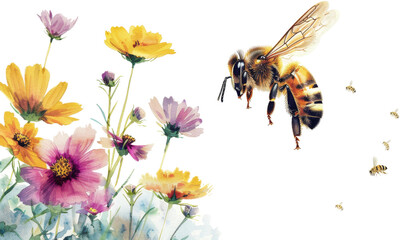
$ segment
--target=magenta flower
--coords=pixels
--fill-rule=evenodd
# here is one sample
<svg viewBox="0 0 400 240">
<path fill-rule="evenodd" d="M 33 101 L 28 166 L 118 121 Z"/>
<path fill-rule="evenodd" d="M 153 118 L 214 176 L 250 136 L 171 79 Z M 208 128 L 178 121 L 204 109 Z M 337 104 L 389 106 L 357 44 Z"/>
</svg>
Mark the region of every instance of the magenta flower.
<svg viewBox="0 0 400 240">
<path fill-rule="evenodd" d="M 148 153 L 151 149 L 153 145 L 136 145 L 132 144 L 137 140 L 130 135 L 124 134 L 122 138 L 110 132 L 108 132 L 109 136 L 111 136 L 112 140 L 108 138 L 102 138 L 99 142 L 104 148 L 108 148 L 115 147 L 117 151 L 120 156 L 124 156 L 128 154 L 128 153 L 137 161 L 146 159 Z"/>
<path fill-rule="evenodd" d="M 92 172 L 107 165 L 107 156 L 104 149 L 89 150 L 94 141 L 95 135 L 95 131 L 89 126 L 85 128 L 77 128 L 72 136 L 61 133 L 54 137 L 54 141 L 46 140 L 41 140 L 34 150 L 38 153 L 38 155 L 49 167 L 49 169 L 45 169 L 33 167 L 25 167 L 21 169 L 21 177 L 31 185 L 21 191 L 18 196 L 24 204 L 36 204 L 41 202 L 47 205 L 59 205 L 65 207 L 85 201 L 89 198 L 87 194 L 96 191 L 102 179 L 101 173 Z"/>
<path fill-rule="evenodd" d="M 87 201 L 83 202 L 82 201 L 81 207 L 82 209 L 78 211 L 78 213 L 87 214 L 89 213 L 93 215 L 97 215 L 99 213 L 104 212 L 109 210 L 108 204 L 112 198 L 112 197 L 114 193 L 111 189 L 104 189 L 104 187 L 100 187 L 102 188 L 98 188 L 95 192 L 92 192 L 89 196 Z"/>
<path fill-rule="evenodd" d="M 155 97 L 151 99 L 149 104 L 151 109 L 156 117 L 163 126 L 163 130 L 165 135 L 169 138 L 175 137 L 179 137 L 179 133 L 186 136 L 191 137 L 196 137 L 203 133 L 203 129 L 197 127 L 203 122 L 198 111 L 199 107 L 193 108 L 187 107 L 185 99 L 179 105 L 178 102 L 174 101 L 172 97 L 168 98 L 164 97 L 163 102 L 163 108 Z"/>
<path fill-rule="evenodd" d="M 114 87 L 116 83 L 115 83 L 114 79 L 115 81 L 115 74 L 111 72 L 107 71 L 105 71 L 102 75 L 102 81 L 104 85 L 110 87 Z"/>
<path fill-rule="evenodd" d="M 42 22 L 45 26 L 48 34 L 52 41 L 53 39 L 60 40 L 62 39 L 61 36 L 72 28 L 75 24 L 78 18 L 74 20 L 68 19 L 61 14 L 57 14 L 53 17 L 52 13 L 51 11 L 43 10 L 40 16 L 39 14 L 38 16 Z"/>
</svg>

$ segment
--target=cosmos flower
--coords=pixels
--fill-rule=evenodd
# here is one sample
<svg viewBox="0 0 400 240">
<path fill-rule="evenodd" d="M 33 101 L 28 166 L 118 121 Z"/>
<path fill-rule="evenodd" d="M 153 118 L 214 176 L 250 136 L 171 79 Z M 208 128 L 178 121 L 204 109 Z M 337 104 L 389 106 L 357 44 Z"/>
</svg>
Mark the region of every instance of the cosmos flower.
<svg viewBox="0 0 400 240">
<path fill-rule="evenodd" d="M 206 195 L 210 190 L 210 185 L 201 186 L 201 182 L 197 176 L 193 177 L 191 181 L 189 181 L 190 176 L 190 172 L 184 172 L 176 168 L 174 172 L 168 171 L 159 170 L 156 177 L 151 177 L 148 173 L 142 176 L 140 182 L 145 189 L 154 191 L 154 192 L 159 194 L 158 197 L 169 203 L 178 204 L 184 199 L 194 199 L 202 197 Z"/>
<path fill-rule="evenodd" d="M 112 49 L 117 51 L 123 55 L 126 59 L 134 64 L 135 63 L 143 62 L 143 61 L 156 58 L 161 57 L 168 54 L 173 54 L 176 52 L 171 48 L 172 44 L 171 43 L 161 42 L 162 36 L 158 33 L 147 32 L 144 26 L 130 26 L 129 32 L 123 27 L 112 27 L 110 31 L 105 33 L 106 37 L 105 44 Z"/>
<path fill-rule="evenodd" d="M 163 130 L 165 135 L 170 138 L 175 137 L 179 137 L 179 133 L 186 136 L 191 137 L 196 137 L 203 133 L 203 128 L 196 128 L 203 122 L 198 111 L 199 107 L 193 108 L 187 106 L 185 100 L 179 104 L 172 97 L 168 98 L 164 97 L 163 102 L 163 108 L 155 97 L 151 99 L 149 104 L 151 109 L 156 117 L 163 126 Z"/>
<path fill-rule="evenodd" d="M 45 26 L 48 34 L 51 39 L 62 40 L 61 36 L 71 29 L 75 24 L 77 20 L 77 18 L 74 20 L 68 19 L 64 16 L 61 14 L 57 14 L 53 17 L 52 13 L 51 11 L 43 10 L 40 16 L 39 14 L 38 16 L 42 22 Z"/>
<path fill-rule="evenodd" d="M 5 125 L 0 124 L 0 145 L 8 148 L 12 151 L 13 155 L 23 162 L 33 167 L 46 168 L 46 164 L 41 160 L 33 150 L 33 149 L 38 143 L 42 139 L 35 137 L 38 131 L 38 130 L 33 123 L 26 123 L 22 129 L 18 120 L 18 119 L 14 117 L 14 114 L 10 112 L 4 112 L 4 121 Z"/>
<path fill-rule="evenodd" d="M 109 136 L 113 139 L 106 138 L 102 138 L 99 142 L 104 148 L 108 148 L 115 147 L 117 151 L 120 156 L 124 156 L 128 154 L 128 153 L 137 161 L 146 159 L 148 153 L 151 149 L 153 145 L 136 145 L 132 144 L 137 140 L 130 135 L 124 134 L 122 138 L 110 132 L 108 132 Z"/>
<path fill-rule="evenodd" d="M 60 101 L 66 90 L 68 84 L 65 82 L 61 82 L 55 87 L 46 93 L 48 86 L 50 75 L 47 69 L 43 68 L 38 64 L 26 67 L 25 74 L 25 83 L 23 80 L 20 70 L 16 64 L 12 63 L 6 68 L 6 77 L 8 86 L 0 82 L 0 89 L 6 96 L 24 119 L 28 121 L 38 121 L 42 120 L 49 124 L 56 123 L 60 125 L 67 125 L 78 119 L 69 116 L 82 110 L 81 105 L 77 103 L 62 103 Z"/>
<path fill-rule="evenodd" d="M 109 209 L 108 204 L 112 198 L 112 197 L 114 193 L 111 189 L 106 189 L 103 187 L 99 187 L 96 191 L 91 193 L 87 201 L 82 202 L 81 207 L 82 209 L 78 211 L 78 213 L 87 214 L 89 213 L 93 215 L 96 215 L 102 212 L 108 211 Z"/>
<path fill-rule="evenodd" d="M 83 128 L 77 128 L 73 135 L 69 136 L 63 133 L 60 133 L 54 137 L 54 141 L 46 140 L 41 140 L 35 149 L 39 156 L 50 168 L 46 169 L 27 167 L 21 169 L 21 177 L 31 185 L 21 191 L 18 196 L 24 204 L 30 205 L 41 202 L 47 205 L 59 205 L 66 207 L 88 200 L 88 194 L 97 190 L 102 178 L 101 174 L 93 171 L 101 168 L 107 165 L 107 155 L 103 149 L 89 150 L 93 143 L 95 138 L 95 131 L 90 126 Z"/>
</svg>

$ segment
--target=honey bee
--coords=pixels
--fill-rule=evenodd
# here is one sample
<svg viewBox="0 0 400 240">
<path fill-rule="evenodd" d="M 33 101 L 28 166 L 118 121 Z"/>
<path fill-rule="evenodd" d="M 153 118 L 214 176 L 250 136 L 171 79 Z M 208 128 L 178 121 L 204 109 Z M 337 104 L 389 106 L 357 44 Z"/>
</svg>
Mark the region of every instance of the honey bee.
<svg viewBox="0 0 400 240">
<path fill-rule="evenodd" d="M 336 208 L 341 211 L 343 211 L 343 209 L 342 202 L 340 203 L 335 205 L 335 209 Z"/>
<path fill-rule="evenodd" d="M 353 93 L 356 93 L 356 89 L 352 86 L 352 81 L 351 81 L 349 86 L 346 87 L 346 91 L 347 90 Z"/>
<path fill-rule="evenodd" d="M 383 141 L 383 145 L 384 145 L 386 150 L 388 151 L 390 148 L 389 144 L 390 140 L 386 141 Z"/>
<path fill-rule="evenodd" d="M 387 167 L 383 165 L 377 165 L 377 160 L 374 156 L 373 161 L 373 166 L 369 172 L 371 176 L 375 176 L 377 174 L 382 174 L 380 173 L 386 174 Z"/>
<path fill-rule="evenodd" d="M 398 109 L 394 110 L 396 111 L 390 113 L 390 115 L 391 115 L 397 119 L 399 118 Z"/>
<path fill-rule="evenodd" d="M 296 143 L 296 150 L 300 149 L 298 137 L 301 135 L 301 123 L 311 129 L 313 129 L 318 125 L 323 113 L 321 92 L 313 77 L 309 71 L 304 67 L 295 62 L 289 64 L 284 67 L 281 58 L 290 56 L 294 53 L 299 51 L 304 52 L 317 42 L 319 37 L 326 30 L 336 21 L 336 10 L 327 11 L 328 7 L 328 2 L 320 2 L 312 7 L 307 11 L 295 22 L 278 42 L 274 47 L 253 47 L 244 55 L 242 51 L 238 51 L 232 55 L 228 62 L 228 66 L 230 75 L 224 79 L 218 98 L 222 103 L 227 80 L 230 79 L 233 87 L 236 92 L 239 99 L 246 93 L 247 103 L 247 108 L 250 108 L 249 104 L 253 94 L 253 90 L 269 91 L 269 102 L 267 110 L 267 115 L 269 122 L 269 126 L 273 124 L 271 117 L 275 107 L 275 100 L 279 92 L 287 95 L 287 103 L 288 111 L 292 118 L 292 127 L 293 133 Z"/>
</svg>

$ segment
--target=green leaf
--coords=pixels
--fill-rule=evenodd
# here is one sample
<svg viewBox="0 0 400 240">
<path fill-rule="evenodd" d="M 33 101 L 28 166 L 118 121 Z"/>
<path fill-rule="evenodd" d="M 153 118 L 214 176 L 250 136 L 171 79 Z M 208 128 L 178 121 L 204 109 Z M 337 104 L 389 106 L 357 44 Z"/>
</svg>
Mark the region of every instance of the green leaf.
<svg viewBox="0 0 400 240">
<path fill-rule="evenodd" d="M 17 182 L 15 182 L 12 186 L 7 189 L 2 195 L 0 199 L 0 203 L 4 197 L 10 192 L 12 191 L 15 186 L 16 186 Z"/>
<path fill-rule="evenodd" d="M 0 173 L 4 171 L 10 164 L 12 161 L 13 157 L 7 157 L 9 158 L 2 159 L 0 162 Z"/>
<path fill-rule="evenodd" d="M 107 124 L 107 119 L 104 112 L 101 107 L 97 104 L 96 104 L 100 110 L 104 119 L 104 120 Z"/>
</svg>

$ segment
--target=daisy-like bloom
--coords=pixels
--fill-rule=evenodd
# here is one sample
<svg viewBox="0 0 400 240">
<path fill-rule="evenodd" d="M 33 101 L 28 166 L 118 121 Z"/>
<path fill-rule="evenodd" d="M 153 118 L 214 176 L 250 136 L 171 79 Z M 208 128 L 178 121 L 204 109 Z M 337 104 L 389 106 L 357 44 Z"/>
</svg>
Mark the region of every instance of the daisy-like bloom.
<svg viewBox="0 0 400 240">
<path fill-rule="evenodd" d="M 41 120 L 49 124 L 56 123 L 60 125 L 67 125 L 78 119 L 69 116 L 82 110 L 81 104 L 76 103 L 62 103 L 60 101 L 66 90 L 68 84 L 65 82 L 61 82 L 55 87 L 46 93 L 48 86 L 50 75 L 47 69 L 43 68 L 38 64 L 26 67 L 25 74 L 25 83 L 23 80 L 20 70 L 16 64 L 12 63 L 6 68 L 6 77 L 8 86 L 0 82 L 0 91 L 3 92 L 24 119 L 28 121 L 39 121 Z"/>
<path fill-rule="evenodd" d="M 10 149 L 14 156 L 23 162 L 33 167 L 46 168 L 46 164 L 41 160 L 33 150 L 33 149 L 38 143 L 42 139 L 35 137 L 38 131 L 38 130 L 33 123 L 26 123 L 22 129 L 18 120 L 18 119 L 14 117 L 14 114 L 10 112 L 5 112 L 4 117 L 4 125 L 0 124 L 0 146 Z"/>
<path fill-rule="evenodd" d="M 53 17 L 52 13 L 51 11 L 43 10 L 40 16 L 39 14 L 38 16 L 42 22 L 45 26 L 49 37 L 50 37 L 52 41 L 53 39 L 60 40 L 62 39 L 61 36 L 71 29 L 75 24 L 77 20 L 78 19 L 72 20 L 67 18 L 61 14 L 57 14 Z"/>
<path fill-rule="evenodd" d="M 155 97 L 149 101 L 149 104 L 151 109 L 156 117 L 163 126 L 164 133 L 168 138 L 177 137 L 181 134 L 190 137 L 196 137 L 203 133 L 203 129 L 197 127 L 202 123 L 202 119 L 200 118 L 200 114 L 198 113 L 199 107 L 193 108 L 187 106 L 184 99 L 179 105 L 172 97 L 168 98 L 164 97 L 163 102 L 163 108 Z"/>
<path fill-rule="evenodd" d="M 174 172 L 168 171 L 159 170 L 156 177 L 151 177 L 148 173 L 142 176 L 140 183 L 142 184 L 145 189 L 153 191 L 158 194 L 158 197 L 161 198 L 168 203 L 176 204 L 180 203 L 184 199 L 196 199 L 205 196 L 210 190 L 210 186 L 208 185 L 201 186 L 201 182 L 197 176 L 193 177 L 191 181 L 189 181 L 190 176 L 190 172 L 184 172 L 176 168 Z"/>
<path fill-rule="evenodd" d="M 173 54 L 176 52 L 171 48 L 172 44 L 171 43 L 161 42 L 162 36 L 158 33 L 147 32 L 144 26 L 130 26 L 129 32 L 123 27 L 112 27 L 110 31 L 105 33 L 106 37 L 105 44 L 112 49 L 117 51 L 122 54 L 125 58 L 133 64 L 143 62 L 147 60 L 154 59 L 169 54 Z"/>
<path fill-rule="evenodd" d="M 113 194 L 114 194 L 112 190 L 110 189 L 104 189 L 104 187 L 100 187 L 102 188 L 98 188 L 95 192 L 92 192 L 89 196 L 88 200 L 82 203 L 81 206 L 82 209 L 78 211 L 78 213 L 87 214 L 89 213 L 93 215 L 96 215 L 102 212 L 108 211 L 109 209 L 108 204 L 112 198 Z"/>
<path fill-rule="evenodd" d="M 88 193 L 96 191 L 100 184 L 102 179 L 102 175 L 94 171 L 107 165 L 107 155 L 104 149 L 99 149 L 89 150 L 93 143 L 95 138 L 95 131 L 90 126 L 83 128 L 77 128 L 73 135 L 69 136 L 63 133 L 60 133 L 54 137 L 54 141 L 46 140 L 41 140 L 35 149 L 39 156 L 50 168 L 46 169 L 27 167 L 21 169 L 21 177 L 31 185 L 22 190 L 18 196 L 23 203 L 28 205 L 40 202 L 47 205 L 59 205 L 66 207 L 88 200 Z"/>
<path fill-rule="evenodd" d="M 124 156 L 128 154 L 128 153 L 137 161 L 146 159 L 148 153 L 151 149 L 153 145 L 136 145 L 132 144 L 137 140 L 135 138 L 129 135 L 125 134 L 122 137 L 122 138 L 108 131 L 109 137 L 110 135 L 112 139 L 107 138 L 103 138 L 98 142 L 105 148 L 110 148 L 115 147 L 117 151 L 120 156 Z"/>
</svg>

